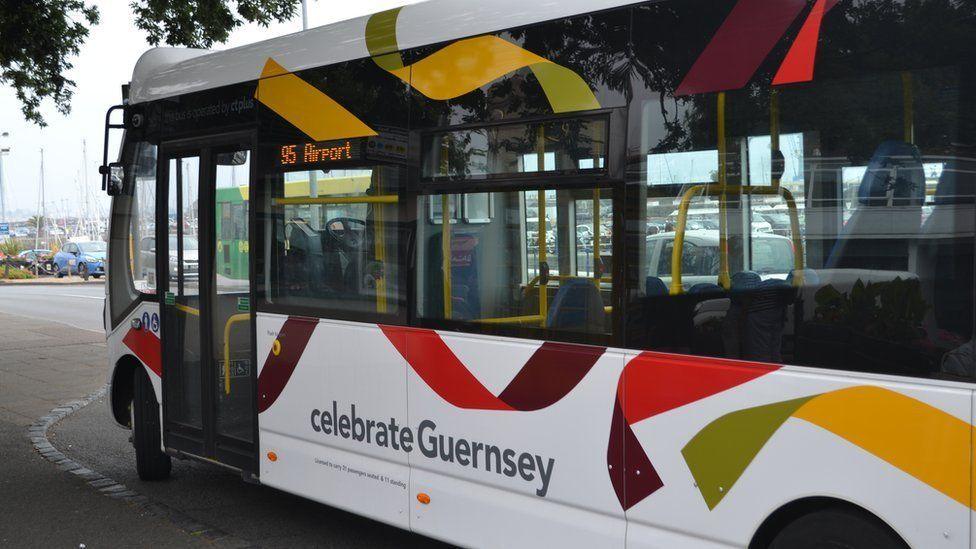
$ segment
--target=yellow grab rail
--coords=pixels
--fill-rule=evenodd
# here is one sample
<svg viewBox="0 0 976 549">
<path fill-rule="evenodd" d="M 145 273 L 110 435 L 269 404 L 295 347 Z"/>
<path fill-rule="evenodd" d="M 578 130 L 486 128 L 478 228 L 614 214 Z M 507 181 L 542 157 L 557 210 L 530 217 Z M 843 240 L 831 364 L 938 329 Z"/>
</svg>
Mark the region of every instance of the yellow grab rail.
<svg viewBox="0 0 976 549">
<path fill-rule="evenodd" d="M 182 304 L 176 303 L 173 306 L 178 310 L 194 316 L 200 316 L 200 311 L 191 307 Z"/>
<path fill-rule="evenodd" d="M 801 285 L 803 281 L 804 258 L 802 239 L 800 233 L 799 218 L 795 200 L 791 192 L 785 188 L 742 186 L 737 185 L 725 186 L 718 184 L 702 184 L 693 186 L 686 191 L 682 197 L 678 212 L 678 217 L 675 229 L 675 238 L 672 253 L 672 276 L 670 292 L 673 296 L 683 293 L 681 263 L 683 255 L 684 236 L 689 205 L 694 195 L 702 192 L 708 194 L 716 193 L 720 195 L 723 203 L 728 192 L 745 195 L 781 195 L 787 204 L 791 223 L 791 236 L 794 246 L 794 274 L 793 279 L 795 287 Z M 726 266 L 728 250 L 720 248 L 720 252 L 726 256 Z M 730 286 L 724 286 L 727 290 Z"/>
<path fill-rule="evenodd" d="M 238 313 L 230 316 L 225 324 L 223 337 L 224 337 L 223 353 L 224 359 L 224 380 L 225 394 L 230 395 L 230 348 L 229 341 L 230 329 L 234 324 L 250 320 L 250 313 Z"/>
<path fill-rule="evenodd" d="M 274 198 L 272 201 L 274 205 L 303 205 L 322 204 L 326 205 L 349 204 L 396 204 L 399 200 L 397 195 L 377 195 L 375 196 L 343 197 L 302 197 Z"/>
<path fill-rule="evenodd" d="M 442 233 L 441 244 L 442 260 L 443 282 L 443 307 L 445 319 L 451 319 L 452 315 L 452 302 L 453 296 L 452 292 L 451 231 L 449 211 L 450 206 L 449 195 L 445 194 L 441 196 L 442 216 Z"/>
<path fill-rule="evenodd" d="M 375 284 L 377 312 L 382 314 L 387 312 L 386 277 L 386 268 L 385 219 L 383 207 L 373 208 L 374 224 L 374 253 L 375 259 L 379 264 L 381 269 Z M 376 184 L 377 192 L 382 193 L 382 170 L 376 171 Z"/>
</svg>

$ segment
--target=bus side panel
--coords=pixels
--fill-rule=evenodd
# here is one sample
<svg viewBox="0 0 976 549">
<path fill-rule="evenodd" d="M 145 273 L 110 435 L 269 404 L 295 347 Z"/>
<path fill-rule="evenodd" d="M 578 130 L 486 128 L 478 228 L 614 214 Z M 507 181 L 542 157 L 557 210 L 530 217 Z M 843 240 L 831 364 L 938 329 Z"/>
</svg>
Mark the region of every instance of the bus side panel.
<svg viewBox="0 0 976 549">
<path fill-rule="evenodd" d="M 747 545 L 764 519 L 781 506 L 806 497 L 831 497 L 858 505 L 887 523 L 913 547 L 969 547 L 969 500 L 972 392 L 963 388 L 901 383 L 875 376 L 829 376 L 787 367 L 737 379 L 738 385 L 702 392 L 700 380 L 712 380 L 713 388 L 728 380 L 727 366 L 712 360 L 686 357 L 695 362 L 681 378 L 687 381 L 666 391 L 648 392 L 636 375 L 625 375 L 625 399 L 658 398 L 665 394 L 708 395 L 643 419 L 638 413 L 630 421 L 641 451 L 663 480 L 663 487 L 630 504 L 628 512 L 628 547 L 674 547 L 661 536 L 670 531 L 739 546 Z"/>
<path fill-rule="evenodd" d="M 257 353 L 259 365 L 258 396 L 261 480 L 264 484 L 404 528 L 410 528 L 407 507 L 409 472 L 406 454 L 391 445 L 389 437 L 379 438 L 377 423 L 402 422 L 406 415 L 406 391 L 403 359 L 376 326 L 281 316 L 261 313 L 257 315 Z"/>
<path fill-rule="evenodd" d="M 139 360 L 153 387 L 157 402 L 162 403 L 162 383 L 161 376 L 162 368 L 160 334 L 159 307 L 158 302 L 143 301 L 107 335 L 107 342 L 109 361 L 113 369 L 108 380 L 111 384 L 115 376 L 115 367 L 123 356 L 130 355 Z M 113 392 L 109 390 L 109 405 L 112 410 L 115 406 L 111 401 Z M 139 329 L 133 326 L 133 321 L 139 319 Z M 162 405 L 159 410 L 162 414 Z"/>
<path fill-rule="evenodd" d="M 417 430 L 417 446 L 409 456 L 412 473 L 411 521 L 413 531 L 467 546 L 546 547 L 623 547 L 626 523 L 609 479 L 606 447 L 613 414 L 613 400 L 624 357 L 598 348 L 574 345 L 557 345 L 480 336 L 440 333 L 429 330 L 412 330 L 406 338 L 410 422 Z"/>
</svg>

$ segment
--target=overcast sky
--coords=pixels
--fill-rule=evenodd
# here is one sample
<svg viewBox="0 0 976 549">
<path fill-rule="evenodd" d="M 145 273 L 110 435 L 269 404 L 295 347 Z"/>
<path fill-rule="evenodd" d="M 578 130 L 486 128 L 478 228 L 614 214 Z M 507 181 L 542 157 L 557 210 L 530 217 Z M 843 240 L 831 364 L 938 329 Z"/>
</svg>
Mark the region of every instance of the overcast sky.
<svg viewBox="0 0 976 549">
<path fill-rule="evenodd" d="M 41 109 L 49 125 L 42 129 L 23 120 L 19 103 L 10 87 L 0 85 L 0 132 L 10 132 L 7 139 L 0 138 L 0 147 L 10 147 L 10 152 L 3 159 L 3 176 L 7 200 L 7 211 L 24 210 L 32 213 L 37 209 L 40 174 L 40 149 L 44 147 L 46 204 L 49 215 L 70 215 L 81 210 L 83 170 L 87 173 L 87 183 L 102 212 L 107 212 L 108 201 L 100 191 L 97 169 L 101 161 L 104 115 L 107 108 L 121 101 L 120 85 L 129 81 L 136 61 L 149 46 L 143 33 L 133 25 L 127 0 L 95 0 L 101 12 L 101 22 L 92 29 L 68 76 L 76 82 L 71 114 L 67 116 L 60 115 L 49 102 Z M 361 0 L 357 2 L 336 2 L 332 0 L 309 0 L 309 27 L 315 27 L 412 3 L 418 0 Z M 228 43 L 218 48 L 224 49 L 300 31 L 302 26 L 300 13 L 293 21 L 264 28 L 254 25 L 243 27 L 231 34 Z M 83 142 L 87 142 L 87 165 L 83 160 Z M 110 149 L 110 161 L 118 152 Z"/>
</svg>

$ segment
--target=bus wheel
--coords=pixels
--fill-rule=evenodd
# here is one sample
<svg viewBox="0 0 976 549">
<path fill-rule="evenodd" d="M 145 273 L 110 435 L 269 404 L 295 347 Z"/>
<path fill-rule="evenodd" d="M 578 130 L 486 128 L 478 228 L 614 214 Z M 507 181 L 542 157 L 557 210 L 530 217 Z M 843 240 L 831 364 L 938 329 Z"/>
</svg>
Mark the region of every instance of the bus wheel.
<svg viewBox="0 0 976 549">
<path fill-rule="evenodd" d="M 130 409 L 133 434 L 132 440 L 136 455 L 136 466 L 139 477 L 143 480 L 161 480 L 169 477 L 171 469 L 171 458 L 162 451 L 160 419 L 160 409 L 150 381 L 146 373 L 140 369 L 134 374 L 133 389 L 133 398 Z"/>
<path fill-rule="evenodd" d="M 804 515 L 785 526 L 770 543 L 769 549 L 815 549 L 840 547 L 855 549 L 907 549 L 905 542 L 886 525 L 874 517 L 858 510 L 841 507 L 832 507 Z"/>
</svg>

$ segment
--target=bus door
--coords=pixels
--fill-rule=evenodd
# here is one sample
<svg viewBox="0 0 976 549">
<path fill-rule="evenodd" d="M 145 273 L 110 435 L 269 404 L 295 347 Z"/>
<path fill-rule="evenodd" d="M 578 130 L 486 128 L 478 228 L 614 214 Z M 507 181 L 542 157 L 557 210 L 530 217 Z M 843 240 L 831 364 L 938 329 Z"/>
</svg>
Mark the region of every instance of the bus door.
<svg viewBox="0 0 976 549">
<path fill-rule="evenodd" d="M 161 172 L 166 198 L 165 222 L 157 223 L 157 271 L 166 275 L 160 277 L 163 320 L 164 443 L 168 448 L 210 459 L 248 471 L 255 470 L 254 378 L 250 292 L 248 193 L 253 159 L 250 141 L 247 137 L 217 144 L 212 140 L 201 146 L 197 143 L 163 146 Z"/>
</svg>

